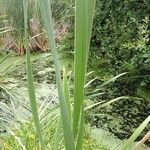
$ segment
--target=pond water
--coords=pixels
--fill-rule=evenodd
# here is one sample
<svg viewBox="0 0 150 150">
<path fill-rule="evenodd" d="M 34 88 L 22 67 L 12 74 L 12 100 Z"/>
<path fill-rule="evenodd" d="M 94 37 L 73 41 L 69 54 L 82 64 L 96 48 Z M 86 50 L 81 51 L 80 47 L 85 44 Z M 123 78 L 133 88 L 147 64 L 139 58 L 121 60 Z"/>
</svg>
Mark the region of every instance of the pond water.
<svg viewBox="0 0 150 150">
<path fill-rule="evenodd" d="M 13 66 L 14 68 L 14 66 L 22 63 L 25 62 L 26 58 L 26 56 L 24 55 L 20 56 L 8 54 L 9 55 L 0 55 L 0 63 L 6 56 L 7 58 L 1 63 L 0 64 L 0 72 L 5 71 L 8 67 Z M 31 54 L 31 61 L 32 61 L 42 56 L 44 54 L 37 53 L 35 54 Z"/>
<path fill-rule="evenodd" d="M 24 75 L 26 76 L 20 67 L 25 69 L 24 63 L 26 59 L 25 55 L 23 56 L 18 56 L 10 55 L 1 63 L 0 64 L 0 76 L 4 79 L 4 83 L 5 81 L 9 81 L 5 83 L 7 84 L 3 84 L 3 79 L 0 89 L 0 103 L 2 104 L 0 107 L 0 113 L 4 114 L 2 120 L 0 120 L 0 125 L 4 124 L 4 126 L 0 126 L 0 132 L 3 132 L 4 127 L 8 123 L 3 120 L 9 119 L 11 122 L 12 127 L 18 120 L 16 119 L 21 118 L 25 120 L 31 116 L 28 94 L 27 85 L 27 81 L 22 79 Z M 39 107 L 43 104 L 43 107 L 48 105 L 50 109 L 54 106 L 58 105 L 58 95 L 56 85 L 51 83 L 49 84 L 48 84 L 44 82 L 40 83 L 35 83 L 35 88 L 37 100 L 37 103 Z M 47 54 L 32 54 L 31 56 L 31 60 L 33 63 L 33 68 L 35 68 L 34 65 L 36 59 L 36 62 L 40 58 L 47 56 Z M 5 55 L 1 56 L 0 57 L 0 62 L 7 56 Z M 11 66 L 12 70 L 8 69 L 9 73 L 8 74 L 6 70 Z M 20 76 L 22 77 L 18 78 L 18 72 Z M 3 73 L 7 73 L 5 77 Z M 2 105 L 4 106 L 5 105 L 7 107 L 2 107 Z M 6 108 L 8 108 L 7 112 L 6 113 Z M 15 73 L 11 73 L 14 71 L 15 69 Z M 19 70 L 18 70 L 18 66 L 19 66 Z M 10 115 L 11 113 L 11 117 L 9 117 Z M 44 65 L 43 68 L 44 70 Z"/>
</svg>

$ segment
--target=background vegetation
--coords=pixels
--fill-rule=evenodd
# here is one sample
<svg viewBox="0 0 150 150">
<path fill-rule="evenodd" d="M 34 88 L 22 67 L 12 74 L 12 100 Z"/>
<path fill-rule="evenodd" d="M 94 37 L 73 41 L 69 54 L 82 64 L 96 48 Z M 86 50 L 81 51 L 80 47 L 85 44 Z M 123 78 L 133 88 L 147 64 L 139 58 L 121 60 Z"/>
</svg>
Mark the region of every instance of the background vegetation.
<svg viewBox="0 0 150 150">
<path fill-rule="evenodd" d="M 99 88 L 100 84 L 117 75 L 124 72 L 127 72 L 127 74 L 121 77 L 112 84 L 107 85 L 107 88 L 100 90 L 108 94 L 99 97 L 100 99 L 113 98 L 117 96 L 121 96 L 125 95 L 137 97 L 141 98 L 141 100 L 137 100 L 129 99 L 131 100 L 120 101 L 114 104 L 111 109 L 114 111 L 110 111 L 110 108 L 101 112 L 106 111 L 108 115 L 112 115 L 114 117 L 100 116 L 94 117 L 94 125 L 101 127 L 104 122 L 109 122 L 106 126 L 111 132 L 119 134 L 118 127 L 120 131 L 119 137 L 122 138 L 127 137 L 131 134 L 130 131 L 139 125 L 142 120 L 149 115 L 150 108 L 149 107 L 149 98 L 145 95 L 149 90 L 149 65 L 150 54 L 149 56 L 150 48 L 149 44 L 150 30 L 150 22 L 149 17 L 150 9 L 148 8 L 149 4 L 148 1 L 132 1 L 126 0 L 113 2 L 110 0 L 105 1 L 101 0 L 102 1 L 97 1 L 97 4 L 93 28 L 92 38 L 90 51 L 89 62 L 88 66 L 90 70 L 94 71 L 94 74 L 99 78 L 93 83 L 93 87 Z M 72 58 L 71 56 L 73 47 L 72 46 L 73 39 L 72 30 L 70 32 L 62 43 L 66 46 L 61 48 L 63 55 L 66 54 L 67 58 Z M 118 122 L 116 122 L 115 118 L 123 118 Z M 126 132 L 123 128 L 124 127 L 128 128 Z M 135 123 L 129 121 L 134 119 Z M 98 108 L 97 112 L 101 111 Z M 120 116 L 118 112 L 122 114 Z M 70 41 L 70 44 L 67 42 Z M 132 129 L 129 131 L 128 129 Z"/>
</svg>

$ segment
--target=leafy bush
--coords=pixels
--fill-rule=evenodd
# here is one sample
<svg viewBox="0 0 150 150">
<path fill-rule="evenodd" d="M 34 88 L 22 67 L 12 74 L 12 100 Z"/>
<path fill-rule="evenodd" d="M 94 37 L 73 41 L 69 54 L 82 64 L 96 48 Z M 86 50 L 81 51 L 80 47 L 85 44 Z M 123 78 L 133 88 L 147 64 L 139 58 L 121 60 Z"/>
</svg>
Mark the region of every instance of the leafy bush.
<svg viewBox="0 0 150 150">
<path fill-rule="evenodd" d="M 123 72 L 130 72 L 130 75 L 133 79 L 136 75 L 136 81 L 142 85 L 148 85 L 147 77 L 143 77 L 139 79 L 137 76 L 144 76 L 149 74 L 149 67 L 150 63 L 149 54 L 150 47 L 149 46 L 149 24 L 150 24 L 147 5 L 145 3 L 138 0 L 129 2 L 125 0 L 121 1 L 113 2 L 109 0 L 105 1 L 102 0 L 97 2 L 97 9 L 94 24 L 95 28 L 93 28 L 93 37 L 91 49 L 91 60 L 89 64 L 91 64 L 90 68 L 94 70 L 101 77 L 116 75 Z M 143 12 L 142 14 L 139 12 Z"/>
</svg>

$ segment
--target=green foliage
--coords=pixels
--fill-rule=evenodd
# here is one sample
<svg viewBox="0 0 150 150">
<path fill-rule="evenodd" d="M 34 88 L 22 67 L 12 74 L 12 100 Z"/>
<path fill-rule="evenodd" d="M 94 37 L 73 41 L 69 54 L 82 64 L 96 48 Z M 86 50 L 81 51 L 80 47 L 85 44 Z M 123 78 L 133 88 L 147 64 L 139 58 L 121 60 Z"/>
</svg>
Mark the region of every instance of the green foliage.
<svg viewBox="0 0 150 150">
<path fill-rule="evenodd" d="M 16 28 L 14 29 L 18 29 L 15 31 L 19 33 L 18 35 L 19 35 L 23 34 L 24 30 L 24 25 L 23 10 L 23 0 L 7 0 L 2 2 L 5 9 L 5 14 L 6 12 L 7 17 L 9 20 L 9 24 L 14 24 L 12 25 Z"/>
<path fill-rule="evenodd" d="M 10 26 L 11 24 L 14 29 L 13 35 L 17 35 L 16 36 L 17 39 L 20 35 L 22 39 L 24 34 L 24 19 L 23 15 L 24 17 L 23 6 L 23 0 L 0 0 L 2 1 L 1 4 L 1 8 L 3 7 L 4 12 L 3 12 L 7 17 L 7 22 L 5 22 L 5 25 L 9 24 Z M 29 2 L 30 4 L 30 9 L 28 9 L 28 20 L 32 18 L 37 12 L 36 4 L 37 3 L 33 0 Z"/>
<path fill-rule="evenodd" d="M 149 46 L 150 30 L 149 9 L 146 3 L 143 1 L 138 0 L 134 1 L 119 1 L 113 2 L 110 0 L 104 1 L 102 0 L 97 2 L 97 9 L 94 22 L 93 34 L 92 38 L 90 55 L 89 68 L 95 71 L 95 73 L 99 76 L 101 80 L 106 80 L 111 77 L 123 72 L 128 72 L 128 74 L 122 77 L 113 84 L 109 85 L 106 90 L 103 90 L 108 92 L 110 97 L 126 95 L 143 97 L 145 99 L 145 95 L 138 93 L 139 89 L 145 88 L 148 89 L 150 84 L 150 75 L 149 77 L 150 69 L 149 70 L 150 62 L 150 54 L 149 56 L 150 48 Z M 107 114 L 111 114 L 111 116 L 100 116 L 95 117 L 98 122 L 97 125 L 101 126 L 100 120 L 106 120 L 102 122 L 107 122 L 109 130 L 117 135 L 121 138 L 129 137 L 131 135 L 131 131 L 135 128 L 148 116 L 147 112 L 149 111 L 149 104 L 143 100 L 134 100 L 130 99 L 132 100 L 121 101 L 114 104 L 107 110 Z M 138 116 L 138 112 L 140 113 Z"/>
<path fill-rule="evenodd" d="M 137 96 L 137 89 L 140 89 L 138 94 L 146 99 L 149 97 L 149 82 L 150 84 L 149 75 L 150 72 L 149 67 L 150 63 L 149 44 L 149 10 L 146 1 L 140 2 L 140 0 L 132 1 L 126 1 L 128 0 L 112 2 L 111 0 L 102 0 L 97 2 L 97 7 L 92 36 L 91 48 L 90 49 L 89 70 L 94 70 L 95 74 L 100 77 L 99 81 L 96 84 L 97 87 L 105 81 L 123 72 L 129 72 L 111 86 L 108 84 L 107 89 L 103 87 L 99 92 L 109 92 L 108 96 L 98 93 L 101 96 L 97 99 L 106 99 L 118 96 L 124 95 Z M 92 20 L 93 15 L 89 13 L 88 10 L 94 9 L 94 4 L 87 5 L 86 1 L 77 1 L 76 6 L 76 16 L 75 47 L 75 94 L 73 126 L 74 131 L 74 135 L 78 134 L 76 149 L 81 149 L 83 133 L 83 107 L 85 76 L 88 54 L 90 32 Z M 127 101 L 120 101 L 116 104 L 113 104 L 102 110 L 103 114 L 106 111 L 106 115 L 95 114 L 100 112 L 99 107 L 92 112 L 92 124 L 108 129 L 112 132 L 119 133 L 123 138 L 130 133 L 135 129 L 125 125 L 127 124 L 140 124 L 142 119 L 146 116 L 149 109 L 148 103 L 142 100 L 140 101 L 134 98 Z M 72 136 L 72 127 L 70 124 L 69 119 L 71 112 L 70 98 L 66 101 L 65 96 L 69 97 L 67 83 L 65 93 L 64 95 L 62 87 L 60 70 L 56 50 L 56 45 L 53 34 L 51 12 L 48 7 L 48 3 L 45 3 L 39 0 L 42 12 L 43 12 L 44 23 L 48 33 L 49 40 L 56 69 L 56 73 L 60 102 L 63 126 L 66 147 L 69 149 L 73 149 L 74 138 Z M 71 13 L 74 11 L 72 1 L 60 0 L 58 2 L 52 1 L 54 21 L 65 22 L 70 25 L 68 31 L 72 31 L 66 35 L 66 39 L 62 41 L 63 45 L 60 50 L 65 49 L 69 57 L 73 57 L 73 36 L 72 21 L 73 14 Z M 33 86 L 33 83 L 31 67 L 31 63 L 29 59 L 29 52 L 27 50 L 28 78 L 30 97 L 33 115 L 38 129 L 39 137 L 42 141 L 39 124 L 38 115 L 36 107 L 35 94 Z M 86 143 L 83 147 L 86 149 L 107 149 L 91 139 L 87 136 L 92 142 L 87 147 Z M 55 72 L 51 67 L 38 71 L 38 75 L 43 75 L 47 80 L 49 71 Z M 10 145 L 15 141 L 20 144 L 19 148 L 24 147 L 15 132 L 10 132 L 11 133 L 13 140 Z M 58 119 L 58 132 L 56 135 L 56 148 L 57 150 L 60 140 L 57 135 L 60 133 L 60 119 Z M 27 9 L 25 15 L 25 30 L 26 48 L 28 43 L 27 36 Z M 18 26 L 20 33 L 23 32 L 22 22 L 18 22 Z M 44 140 L 49 147 L 45 134 L 43 134 Z M 90 20 L 85 19 L 88 18 L 81 15 L 83 14 L 89 15 Z M 48 130 L 50 128 L 45 121 L 44 127 L 46 126 Z M 34 139 L 37 143 L 37 137 L 34 137 L 32 147 L 34 144 Z M 143 111 L 141 105 L 147 105 Z M 137 115 L 138 120 L 132 118 Z M 63 18 L 64 14 L 68 17 Z M 20 8 L 20 12 L 22 13 L 22 8 Z M 124 106 L 124 109 L 123 109 L 119 106 Z M 64 104 L 68 101 L 68 105 Z M 49 18 L 48 13 L 50 13 L 50 18 Z M 36 73 L 37 68 L 34 68 Z M 139 107 L 141 108 L 136 108 L 135 105 Z M 141 117 L 139 120 L 139 113 Z M 132 113 L 131 116 L 129 109 Z M 14 145 L 18 148 L 17 144 Z M 52 130 L 53 135 L 54 130 Z"/>
<path fill-rule="evenodd" d="M 141 122 L 141 124 L 131 136 L 123 145 L 122 148 L 122 150 L 130 150 L 133 144 L 136 139 L 141 133 L 148 124 L 150 121 L 150 116 L 148 116 L 143 122 L 142 124 Z"/>
<path fill-rule="evenodd" d="M 149 52 L 150 49 L 149 44 L 150 25 L 149 14 L 149 9 L 145 1 L 140 2 L 140 0 L 132 1 L 123 0 L 123 1 L 112 2 L 111 0 L 106 1 L 102 0 L 101 1 L 97 1 L 96 14 L 95 14 L 90 52 L 89 60 L 89 64 L 88 68 L 96 73 L 101 79 L 106 80 L 111 77 L 119 74 L 123 72 L 130 72 L 130 77 L 135 78 L 134 83 L 137 82 L 138 86 L 148 85 L 149 83 L 148 75 L 150 71 L 148 66 L 150 65 Z M 72 42 L 73 36 L 71 32 L 65 36 L 67 36 L 62 43 L 65 47 L 64 49 L 62 46 L 61 50 L 66 52 L 66 57 L 71 57 L 72 47 Z M 68 12 L 70 12 L 69 9 L 68 7 Z M 133 80 L 130 78 L 129 81 Z"/>
<path fill-rule="evenodd" d="M 52 11 L 53 17 L 55 21 L 56 22 L 60 22 L 58 23 L 64 22 L 71 23 L 71 22 L 70 18 L 74 16 L 74 8 L 73 10 L 74 3 L 70 1 L 72 0 L 62 0 L 54 1 L 56 0 L 51 0 Z"/>
<path fill-rule="evenodd" d="M 149 17 L 149 10 L 147 6 L 144 2 L 136 1 L 126 1 L 126 0 L 118 2 L 113 2 L 109 0 L 105 1 L 101 1 L 97 2 L 97 9 L 95 18 L 94 23 L 95 28 L 93 28 L 93 33 L 91 47 L 91 60 L 89 64 L 92 69 L 101 77 L 107 76 L 116 75 L 123 72 L 129 72 L 133 79 L 136 75 L 137 76 L 143 76 L 149 74 L 149 49 L 150 51 L 149 42 L 149 22 L 150 24 Z M 136 78 L 136 82 L 143 85 L 142 80 L 148 85 L 145 80 L 147 80 L 146 76 L 141 78 Z M 144 12 L 141 14 L 140 12 Z M 128 79 L 131 81 L 132 79 Z"/>
<path fill-rule="evenodd" d="M 0 143 L 0 147 L 5 148 L 5 150 L 19 150 L 25 148 L 26 150 L 39 149 L 40 147 L 37 137 L 35 133 L 35 129 L 33 127 L 33 122 L 28 119 L 28 121 L 26 122 L 20 122 L 18 127 L 12 130 L 9 129 L 8 131 L 9 131 L 8 133 L 0 136 L 1 138 Z M 93 134 L 93 129 L 89 129 L 89 127 L 86 127 L 85 132 L 84 140 L 83 145 L 83 150 L 109 150 L 109 148 L 107 148 L 106 144 L 102 144 L 104 143 L 100 140 L 98 140 L 95 138 L 92 137 L 96 134 Z M 55 125 L 56 122 L 55 122 L 51 124 L 51 127 L 47 128 L 47 133 L 43 135 L 47 145 L 47 149 L 53 149 L 54 147 L 54 143 L 53 139 L 55 128 L 54 129 Z M 60 150 L 64 148 L 63 145 L 62 137 L 60 135 L 62 135 L 62 129 L 61 127 L 61 131 L 59 134 L 59 136 L 61 140 L 58 146 Z M 48 135 L 49 133 L 49 137 Z"/>
</svg>

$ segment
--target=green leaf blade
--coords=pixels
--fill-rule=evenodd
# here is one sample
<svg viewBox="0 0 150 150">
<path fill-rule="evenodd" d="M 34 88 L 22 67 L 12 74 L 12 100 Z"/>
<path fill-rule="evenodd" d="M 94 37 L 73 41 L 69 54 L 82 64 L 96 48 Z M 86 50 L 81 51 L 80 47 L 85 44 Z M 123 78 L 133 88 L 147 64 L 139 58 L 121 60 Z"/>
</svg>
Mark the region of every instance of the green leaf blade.
<svg viewBox="0 0 150 150">
<path fill-rule="evenodd" d="M 84 94 L 85 94 L 84 91 L 85 80 L 87 64 L 88 54 L 90 42 L 91 35 L 92 29 L 93 20 L 95 5 L 95 0 L 91 2 L 92 1 L 86 0 L 76 0 L 75 3 L 75 46 L 75 62 L 74 66 L 75 70 L 74 91 L 74 108 L 73 125 L 74 137 L 76 137 L 78 132 L 78 127 L 81 117 L 81 111 L 83 106 Z"/>
<path fill-rule="evenodd" d="M 73 134 L 71 128 L 71 123 L 69 118 L 69 114 L 67 110 L 67 106 L 65 98 L 63 91 L 62 83 L 61 79 L 60 70 L 60 66 L 58 61 L 57 50 L 55 40 L 53 27 L 52 14 L 50 4 L 47 0 L 38 0 L 42 15 L 44 23 L 48 36 L 49 47 L 50 47 L 53 58 L 54 64 L 55 65 L 56 79 L 57 86 L 59 98 L 60 107 L 62 120 L 64 136 L 66 150 L 74 150 L 75 146 L 74 145 L 74 139 Z"/>
<path fill-rule="evenodd" d="M 41 129 L 40 124 L 38 112 L 37 108 L 35 92 L 34 86 L 33 75 L 32 67 L 30 57 L 30 52 L 28 42 L 29 44 L 28 35 L 28 27 L 27 16 L 28 4 L 28 0 L 23 0 L 24 17 L 24 30 L 25 40 L 26 56 L 27 73 L 27 77 L 28 87 L 29 97 L 31 109 L 32 114 L 34 123 L 39 140 L 41 145 L 41 149 L 44 150 L 45 150 L 45 146 L 44 141 L 42 137 Z"/>
</svg>

